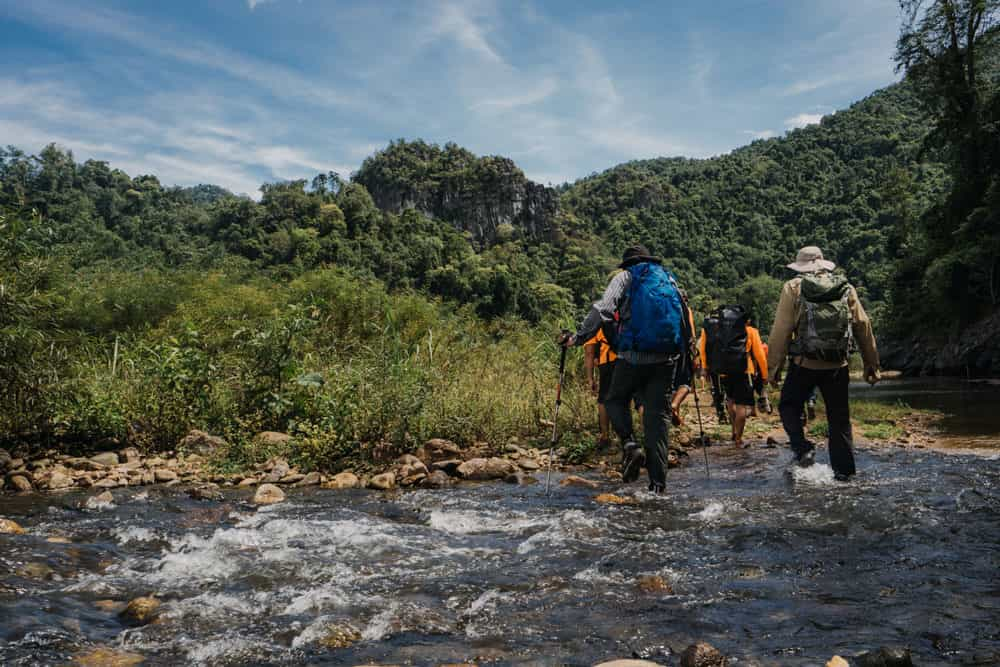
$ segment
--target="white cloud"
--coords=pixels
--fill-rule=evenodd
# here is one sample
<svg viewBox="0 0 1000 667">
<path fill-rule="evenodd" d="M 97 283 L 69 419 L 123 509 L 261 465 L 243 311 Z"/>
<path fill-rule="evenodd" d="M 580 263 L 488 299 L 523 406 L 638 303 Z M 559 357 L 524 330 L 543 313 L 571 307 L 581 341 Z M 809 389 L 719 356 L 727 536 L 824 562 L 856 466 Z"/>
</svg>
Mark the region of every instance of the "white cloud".
<svg viewBox="0 0 1000 667">
<path fill-rule="evenodd" d="M 807 125 L 819 124 L 823 118 L 823 114 L 817 114 L 801 113 L 784 121 L 785 128 L 789 130 L 809 126 Z"/>
<path fill-rule="evenodd" d="M 777 136 L 777 133 L 772 130 L 762 130 L 758 131 L 754 130 L 743 130 L 743 134 L 750 136 L 752 139 L 757 140 L 768 139 Z"/>
<path fill-rule="evenodd" d="M 486 36 L 487 31 L 477 21 L 477 17 L 471 10 L 469 3 L 448 2 L 440 6 L 439 11 L 433 20 L 433 36 L 438 37 L 446 36 L 453 39 L 464 48 L 477 54 L 494 63 L 504 63 L 503 59 L 499 54 L 490 44 Z"/>
<path fill-rule="evenodd" d="M 483 99 L 471 105 L 471 110 L 482 109 L 510 110 L 519 107 L 535 105 L 554 95 L 560 87 L 558 81 L 551 77 L 545 77 L 530 89 L 522 92 L 514 92 L 505 96 Z"/>
<path fill-rule="evenodd" d="M 273 1 L 274 0 L 247 0 L 248 7 L 251 11 L 255 10 L 257 6 Z"/>
</svg>

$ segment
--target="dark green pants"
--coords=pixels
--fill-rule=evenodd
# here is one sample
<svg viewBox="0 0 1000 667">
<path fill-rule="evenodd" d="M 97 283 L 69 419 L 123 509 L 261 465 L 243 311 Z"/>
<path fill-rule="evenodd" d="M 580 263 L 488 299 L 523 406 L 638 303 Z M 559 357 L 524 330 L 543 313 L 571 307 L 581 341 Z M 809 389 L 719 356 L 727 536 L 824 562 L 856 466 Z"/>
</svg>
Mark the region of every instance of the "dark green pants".
<svg viewBox="0 0 1000 667">
<path fill-rule="evenodd" d="M 644 409 L 643 417 L 644 443 L 647 470 L 651 485 L 664 487 L 666 480 L 668 429 L 667 412 L 674 373 L 674 365 L 670 362 L 654 364 L 634 365 L 618 359 L 605 405 L 614 429 L 623 442 L 635 440 L 630 405 L 630 399 L 635 395 L 640 398 Z"/>
</svg>

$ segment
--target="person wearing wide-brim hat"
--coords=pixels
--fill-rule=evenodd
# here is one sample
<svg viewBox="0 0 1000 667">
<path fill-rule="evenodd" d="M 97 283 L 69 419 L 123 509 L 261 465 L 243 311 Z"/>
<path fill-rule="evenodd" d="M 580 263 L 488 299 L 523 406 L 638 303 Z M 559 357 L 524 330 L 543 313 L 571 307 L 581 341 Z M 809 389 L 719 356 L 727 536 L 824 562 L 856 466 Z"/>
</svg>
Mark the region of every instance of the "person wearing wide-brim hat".
<svg viewBox="0 0 1000 667">
<path fill-rule="evenodd" d="M 777 386 L 787 355 L 789 367 L 782 389 L 779 412 L 797 463 L 805 467 L 814 462 L 814 445 L 805 438 L 801 416 L 808 397 L 818 387 L 823 396 L 827 414 L 830 462 L 837 480 L 846 481 L 856 473 L 848 397 L 850 340 L 852 335 L 861 353 L 865 369 L 865 378 L 871 385 L 879 381 L 879 357 L 871 323 L 854 288 L 841 273 L 833 273 L 837 265 L 824 258 L 821 248 L 807 245 L 798 251 L 795 261 L 786 266 L 798 274 L 784 284 L 769 337 L 768 366 L 772 369 L 771 382 Z"/>
<path fill-rule="evenodd" d="M 642 328 L 643 333 L 666 331 L 658 326 L 645 330 L 643 322 L 660 322 L 652 319 L 644 321 L 635 310 L 644 312 L 649 303 L 644 296 L 633 296 L 633 287 L 636 293 L 653 294 L 643 290 L 651 284 L 669 285 L 670 299 L 679 320 L 683 305 L 674 277 L 662 268 L 662 260 L 651 254 L 645 246 L 638 244 L 625 249 L 619 268 L 623 269 L 612 277 L 601 299 L 594 304 L 575 334 L 564 336 L 561 342 L 566 346 L 582 344 L 592 338 L 602 326 L 611 325 L 617 332 L 613 344 L 618 357 L 605 403 L 613 428 L 623 443 L 622 475 L 625 482 L 635 481 L 644 462 L 648 473 L 650 490 L 659 493 L 664 492 L 666 482 L 668 423 L 665 418 L 673 382 L 675 366 L 682 353 L 685 341 L 679 338 L 648 341 L 644 336 L 631 336 Z M 629 404 L 634 397 L 642 400 L 644 447 L 638 445 L 633 431 L 632 414 Z"/>
</svg>

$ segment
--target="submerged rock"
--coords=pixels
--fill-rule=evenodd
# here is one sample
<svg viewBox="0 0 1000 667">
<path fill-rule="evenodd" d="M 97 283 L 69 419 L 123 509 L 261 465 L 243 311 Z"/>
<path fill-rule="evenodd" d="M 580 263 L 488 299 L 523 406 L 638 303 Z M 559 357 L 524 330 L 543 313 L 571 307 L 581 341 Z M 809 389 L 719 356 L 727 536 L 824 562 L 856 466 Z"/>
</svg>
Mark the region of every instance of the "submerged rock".
<svg viewBox="0 0 1000 667">
<path fill-rule="evenodd" d="M 361 634 L 356 630 L 348 626 L 332 625 L 327 628 L 325 635 L 318 642 L 319 645 L 329 649 L 336 649 L 349 647 L 361 639 Z"/>
<path fill-rule="evenodd" d="M 636 580 L 636 584 L 640 591 L 647 593 L 662 593 L 668 595 L 673 594 L 673 589 L 669 582 L 665 580 L 662 576 L 656 575 L 641 575 Z"/>
<path fill-rule="evenodd" d="M 188 490 L 189 497 L 198 500 L 215 501 L 219 501 L 223 500 L 223 496 L 216 484 L 206 484 Z"/>
<path fill-rule="evenodd" d="M 126 608 L 126 603 L 119 601 L 107 599 L 99 600 L 94 602 L 94 606 L 103 611 L 108 613 L 119 614 Z"/>
<path fill-rule="evenodd" d="M 457 467 L 457 472 L 462 478 L 472 480 L 489 480 L 502 479 L 519 471 L 518 467 L 512 462 L 506 459 L 495 457 L 489 458 L 476 458 L 466 461 Z"/>
<path fill-rule="evenodd" d="M 132 600 L 127 605 L 124 610 L 119 613 L 119 618 L 127 624 L 135 626 L 145 625 L 151 623 L 156 617 L 160 604 L 159 600 L 151 596 L 143 596 Z"/>
<path fill-rule="evenodd" d="M 257 504 L 274 504 L 285 500 L 285 493 L 278 487 L 273 484 L 266 483 L 259 486 L 253 498 L 253 502 Z"/>
<path fill-rule="evenodd" d="M 396 478 L 394 472 L 388 472 L 375 475 L 368 481 L 368 487 L 377 490 L 389 490 L 394 488 L 396 483 Z"/>
<path fill-rule="evenodd" d="M 901 648 L 880 647 L 879 649 L 867 652 L 856 657 L 855 661 L 858 667 L 913 667 L 912 658 L 909 649 Z"/>
<path fill-rule="evenodd" d="M 570 486 L 593 489 L 598 488 L 599 484 L 595 481 L 586 479 L 575 475 L 570 475 L 560 481 L 560 486 Z"/>
<path fill-rule="evenodd" d="M 360 480 L 354 473 L 345 471 L 337 474 L 330 480 L 323 484 L 323 488 L 332 489 L 350 489 L 357 488 L 360 484 Z"/>
<path fill-rule="evenodd" d="M 726 657 L 714 647 L 706 643 L 697 643 L 687 647 L 681 656 L 680 663 L 681 667 L 726 667 L 728 662 Z"/>
<path fill-rule="evenodd" d="M 620 496 L 609 493 L 603 493 L 598 495 L 594 498 L 595 502 L 603 504 L 637 504 L 636 498 Z"/>
<path fill-rule="evenodd" d="M 100 647 L 73 657 L 73 663 L 85 667 L 130 667 L 141 664 L 145 658 L 140 654 L 104 647 Z"/>
<path fill-rule="evenodd" d="M 25 534 L 26 531 L 16 522 L 10 519 L 0 518 L 0 534 Z"/>
<path fill-rule="evenodd" d="M 46 563 L 38 562 L 28 562 L 15 572 L 21 577 L 39 579 L 49 579 L 54 573 L 53 568 Z"/>
</svg>

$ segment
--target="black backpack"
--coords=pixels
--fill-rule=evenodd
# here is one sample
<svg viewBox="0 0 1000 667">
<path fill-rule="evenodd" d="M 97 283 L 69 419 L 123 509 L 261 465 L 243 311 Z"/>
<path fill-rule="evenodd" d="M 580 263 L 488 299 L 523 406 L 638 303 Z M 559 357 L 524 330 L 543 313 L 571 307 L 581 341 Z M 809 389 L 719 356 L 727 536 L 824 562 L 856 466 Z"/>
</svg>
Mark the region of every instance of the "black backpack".
<svg viewBox="0 0 1000 667">
<path fill-rule="evenodd" d="M 710 372 L 731 375 L 745 374 L 747 370 L 747 325 L 748 317 L 744 308 L 736 305 L 722 307 L 703 321 L 706 334 L 706 361 Z"/>
</svg>

